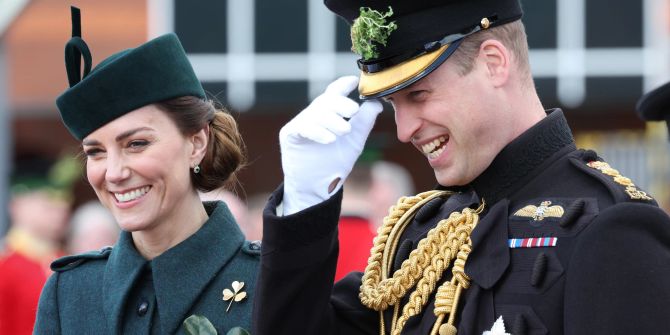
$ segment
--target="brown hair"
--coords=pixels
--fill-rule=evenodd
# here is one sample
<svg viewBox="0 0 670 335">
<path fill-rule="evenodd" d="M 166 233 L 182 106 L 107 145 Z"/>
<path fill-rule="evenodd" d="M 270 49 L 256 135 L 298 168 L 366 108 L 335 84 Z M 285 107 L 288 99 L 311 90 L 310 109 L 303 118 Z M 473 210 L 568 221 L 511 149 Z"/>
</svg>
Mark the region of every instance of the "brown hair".
<svg viewBox="0 0 670 335">
<path fill-rule="evenodd" d="M 513 22 L 481 31 L 466 37 L 450 58 L 453 59 L 461 76 L 467 75 L 474 68 L 474 61 L 479 52 L 482 43 L 487 40 L 493 39 L 499 41 L 511 51 L 512 58 L 516 60 L 517 67 L 521 72 L 521 77 L 532 83 L 532 79 L 528 57 L 528 48 L 527 37 L 524 26 L 520 19 Z"/>
<path fill-rule="evenodd" d="M 159 102 L 158 106 L 167 113 L 184 135 L 192 135 L 209 125 L 209 139 L 206 153 L 200 164 L 201 172 L 191 174 L 191 180 L 196 189 L 207 193 L 222 186 L 232 187 L 237 183 L 236 174 L 246 163 L 246 149 L 235 120 L 225 108 L 216 104 L 212 101 L 192 96 L 185 96 Z"/>
</svg>

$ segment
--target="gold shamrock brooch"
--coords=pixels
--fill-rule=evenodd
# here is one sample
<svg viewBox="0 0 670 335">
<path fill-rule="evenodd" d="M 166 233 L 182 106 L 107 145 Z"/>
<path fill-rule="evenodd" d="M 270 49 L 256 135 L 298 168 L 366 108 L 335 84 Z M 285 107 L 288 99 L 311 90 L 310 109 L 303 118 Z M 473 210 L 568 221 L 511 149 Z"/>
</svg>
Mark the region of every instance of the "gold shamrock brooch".
<svg viewBox="0 0 670 335">
<path fill-rule="evenodd" d="M 242 291 L 242 289 L 244 286 L 244 282 L 233 281 L 232 285 L 233 291 L 227 288 L 223 290 L 223 300 L 226 301 L 230 301 L 230 302 L 226 310 L 228 312 L 233 302 L 239 302 L 246 298 L 247 294 L 246 292 Z"/>
</svg>

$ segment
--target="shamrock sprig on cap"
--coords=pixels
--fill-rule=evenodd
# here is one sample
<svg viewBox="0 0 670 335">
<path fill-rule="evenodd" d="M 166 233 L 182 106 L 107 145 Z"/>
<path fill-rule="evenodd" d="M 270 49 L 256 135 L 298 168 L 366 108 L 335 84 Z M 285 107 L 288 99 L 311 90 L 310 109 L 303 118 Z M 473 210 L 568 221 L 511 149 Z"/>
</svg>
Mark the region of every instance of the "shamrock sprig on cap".
<svg viewBox="0 0 670 335">
<path fill-rule="evenodd" d="M 394 21 L 388 22 L 385 20 L 393 15 L 393 10 L 389 5 L 389 10 L 384 13 L 372 9 L 368 7 L 361 7 L 359 17 L 354 20 L 351 29 L 352 51 L 362 56 L 364 60 L 378 57 L 377 47 L 376 43 L 380 44 L 385 46 L 390 35 L 398 27 Z"/>
</svg>

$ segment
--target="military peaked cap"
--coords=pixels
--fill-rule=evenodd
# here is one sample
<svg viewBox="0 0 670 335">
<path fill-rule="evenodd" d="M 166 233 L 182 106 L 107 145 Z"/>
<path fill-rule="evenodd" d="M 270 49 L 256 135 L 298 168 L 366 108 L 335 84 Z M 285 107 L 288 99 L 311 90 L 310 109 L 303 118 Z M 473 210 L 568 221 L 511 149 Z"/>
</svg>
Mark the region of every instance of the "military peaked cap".
<svg viewBox="0 0 670 335">
<path fill-rule="evenodd" d="M 79 9 L 72 7 L 73 35 L 65 48 L 65 61 L 70 87 L 57 100 L 57 105 L 64 123 L 73 136 L 80 140 L 107 123 L 129 112 L 149 104 L 182 96 L 195 96 L 205 99 L 205 93 L 193 69 L 179 40 L 175 34 L 167 34 L 156 38 L 138 47 L 119 52 L 107 58 L 91 70 L 92 57 L 88 47 L 81 37 L 80 17 Z M 82 57 L 84 65 L 83 74 L 81 68 Z"/>
<path fill-rule="evenodd" d="M 378 27 L 383 26 L 387 27 L 383 41 L 372 39 L 374 54 L 363 55 L 358 64 L 361 70 L 359 90 L 362 99 L 377 98 L 393 93 L 412 84 L 430 73 L 447 59 L 457 48 L 463 38 L 478 31 L 511 22 L 520 19 L 523 13 L 518 0 L 425 0 L 419 1 L 397 0 L 324 0 L 329 9 L 352 25 L 352 41 L 356 50 L 358 43 L 367 44 L 369 35 L 379 35 Z"/>
</svg>

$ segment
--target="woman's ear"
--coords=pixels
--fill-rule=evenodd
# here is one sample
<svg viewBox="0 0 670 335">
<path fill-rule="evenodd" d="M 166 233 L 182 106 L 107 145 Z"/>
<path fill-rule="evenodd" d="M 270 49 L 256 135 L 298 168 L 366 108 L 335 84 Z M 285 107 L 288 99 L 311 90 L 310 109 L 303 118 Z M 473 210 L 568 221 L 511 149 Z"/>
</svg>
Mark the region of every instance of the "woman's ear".
<svg viewBox="0 0 670 335">
<path fill-rule="evenodd" d="M 207 151 L 207 147 L 209 138 L 209 125 L 208 127 L 203 128 L 194 134 L 189 137 L 189 139 L 192 145 L 191 159 L 194 165 L 199 164 L 203 159 Z"/>
<path fill-rule="evenodd" d="M 499 87 L 507 83 L 510 73 L 510 68 L 511 64 L 510 60 L 510 52 L 501 42 L 491 39 L 483 42 L 480 47 L 479 55 L 479 59 L 485 66 L 488 76 L 494 86 Z"/>
</svg>

